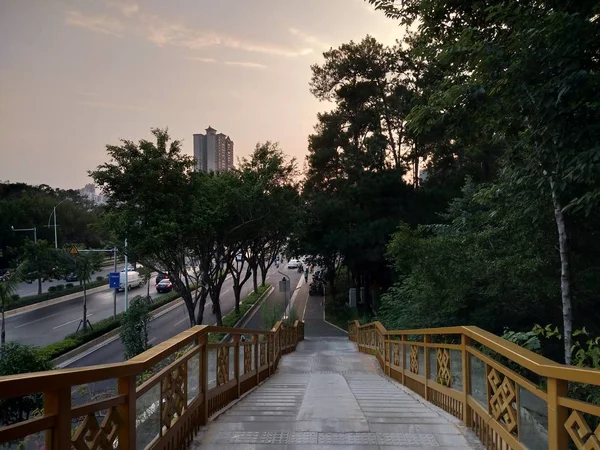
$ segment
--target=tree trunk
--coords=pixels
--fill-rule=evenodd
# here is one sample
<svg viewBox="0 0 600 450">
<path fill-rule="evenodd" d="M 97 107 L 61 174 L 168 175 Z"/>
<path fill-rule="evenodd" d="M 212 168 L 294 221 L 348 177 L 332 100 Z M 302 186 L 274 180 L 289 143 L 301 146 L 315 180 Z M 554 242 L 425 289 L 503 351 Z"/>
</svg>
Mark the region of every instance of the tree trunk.
<svg viewBox="0 0 600 450">
<path fill-rule="evenodd" d="M 206 303 L 207 295 L 208 294 L 205 290 L 204 292 L 201 292 L 200 299 L 198 307 L 197 319 L 195 324 L 200 325 L 202 324 L 203 320 L 203 315 Z M 191 315 L 192 319 L 194 315 L 194 312 L 192 309 Z"/>
<path fill-rule="evenodd" d="M 235 312 L 236 314 L 240 314 L 240 306 L 241 288 L 242 288 L 238 282 L 234 279 L 234 283 L 233 288 L 235 299 Z"/>
<path fill-rule="evenodd" d="M 83 327 L 82 328 L 84 333 L 88 332 L 87 331 L 87 300 L 86 283 L 83 283 L 83 319 L 82 317 L 83 324 L 82 322 Z"/>
<path fill-rule="evenodd" d="M 258 286 L 257 267 L 254 267 L 252 277 L 253 275 L 253 286 L 254 292 L 258 294 Z"/>
<path fill-rule="evenodd" d="M 219 299 L 218 297 L 216 300 L 217 301 L 213 300 L 213 305 L 214 307 L 217 324 L 217 326 L 223 326 L 221 308 L 221 307 Z"/>
<path fill-rule="evenodd" d="M 1 332 L 0 345 L 3 346 L 4 346 L 5 342 L 5 316 L 4 303 L 2 306 L 2 313 L 1 311 L 2 317 Z"/>
<path fill-rule="evenodd" d="M 150 280 L 148 280 L 147 283 L 147 298 L 149 302 L 150 299 Z"/>
<path fill-rule="evenodd" d="M 553 179 L 550 177 L 550 185 L 555 218 L 558 234 L 559 247 L 561 270 L 561 294 L 563 318 L 564 338 L 564 348 L 565 364 L 571 364 L 572 333 L 572 323 L 573 319 L 572 312 L 572 304 L 571 281 L 570 267 L 569 244 L 564 215 L 560 201 L 558 197 Z"/>
<path fill-rule="evenodd" d="M 261 286 L 264 286 L 266 282 L 267 270 L 267 268 L 265 264 L 260 264 L 261 276 Z"/>
<path fill-rule="evenodd" d="M 41 277 L 38 277 L 38 295 L 41 295 L 42 293 L 42 282 Z"/>
</svg>

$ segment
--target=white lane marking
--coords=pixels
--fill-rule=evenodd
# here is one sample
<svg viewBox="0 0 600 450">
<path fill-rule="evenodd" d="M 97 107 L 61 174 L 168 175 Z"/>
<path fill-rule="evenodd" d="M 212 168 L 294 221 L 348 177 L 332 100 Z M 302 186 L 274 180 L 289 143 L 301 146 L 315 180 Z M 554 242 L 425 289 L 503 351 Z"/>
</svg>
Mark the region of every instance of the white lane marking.
<svg viewBox="0 0 600 450">
<path fill-rule="evenodd" d="M 155 337 L 151 339 L 147 342 L 150 344 L 158 339 Z"/>
<path fill-rule="evenodd" d="M 190 319 L 187 317 L 184 318 L 174 324 L 174 327 L 176 327 L 180 324 L 185 321 L 187 321 Z"/>
<path fill-rule="evenodd" d="M 233 289 L 231 288 L 227 290 L 222 293 L 222 295 L 223 295 L 231 291 Z"/>
<path fill-rule="evenodd" d="M 56 314 L 52 314 L 39 319 L 34 320 L 17 326 L 11 328 L 16 329 L 29 325 L 45 320 L 46 320 L 50 317 L 56 316 L 62 313 L 54 313 Z"/>
<path fill-rule="evenodd" d="M 75 319 L 60 325 L 53 328 L 55 330 L 62 327 L 75 322 L 81 320 L 81 318 L 76 318 L 78 319 Z M 91 314 L 87 314 L 87 318 L 91 317 L 93 314 L 92 312 Z"/>
</svg>

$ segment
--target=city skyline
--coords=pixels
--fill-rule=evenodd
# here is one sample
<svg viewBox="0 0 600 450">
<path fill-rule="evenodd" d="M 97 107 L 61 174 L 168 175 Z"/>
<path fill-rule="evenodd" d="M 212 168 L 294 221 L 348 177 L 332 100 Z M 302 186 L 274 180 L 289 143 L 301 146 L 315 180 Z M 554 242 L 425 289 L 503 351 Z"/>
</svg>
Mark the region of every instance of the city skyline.
<svg viewBox="0 0 600 450">
<path fill-rule="evenodd" d="M 169 3 L 153 0 L 138 3 L 112 0 L 83 1 L 65 0 L 9 0 L 0 6 L 0 38 L 7 44 L 0 49 L 0 128 L 3 162 L 0 168 L 0 180 L 50 185 L 62 188 L 78 188 L 89 182 L 87 172 L 107 160 L 105 146 L 118 144 L 120 139 L 138 140 L 151 138 L 150 127 L 168 127 L 172 137 L 181 140 L 184 153 L 193 155 L 193 134 L 198 132 L 198 124 L 213 124 L 235 138 L 236 157 L 247 156 L 258 142 L 277 141 L 287 154 L 303 162 L 307 151 L 307 139 L 317 121 L 316 113 L 328 110 L 330 105 L 316 101 L 309 91 L 310 65 L 323 61 L 322 52 L 352 40 L 359 41 L 369 33 L 388 45 L 402 36 L 397 22 L 389 19 L 362 0 L 306 0 L 302 2 L 277 2 L 270 0 L 243 2 L 224 0 L 219 2 L 178 0 Z"/>
</svg>

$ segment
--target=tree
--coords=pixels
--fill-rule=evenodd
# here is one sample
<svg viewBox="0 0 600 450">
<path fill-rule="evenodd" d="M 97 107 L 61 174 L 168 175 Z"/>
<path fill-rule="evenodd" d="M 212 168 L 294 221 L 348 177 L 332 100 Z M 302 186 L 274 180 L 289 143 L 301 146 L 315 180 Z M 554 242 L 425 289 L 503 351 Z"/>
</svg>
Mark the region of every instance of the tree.
<svg viewBox="0 0 600 450">
<path fill-rule="evenodd" d="M 150 308 L 147 300 L 140 296 L 136 296 L 129 305 L 129 309 L 124 313 L 120 333 L 120 338 L 124 348 L 124 358 L 127 360 L 151 348 L 148 342 L 148 325 L 150 321 Z"/>
<path fill-rule="evenodd" d="M 5 376 L 18 374 L 51 370 L 52 366 L 50 362 L 42 356 L 40 352 L 34 347 L 21 344 L 11 341 L 4 344 L 0 349 L 0 376 Z M 0 399 L 0 423 L 3 425 L 8 425 L 20 422 L 29 419 L 35 410 L 43 408 L 43 401 L 42 394 L 33 394 L 21 397 L 5 399 Z"/>
<path fill-rule="evenodd" d="M 148 267 L 144 266 L 140 268 L 138 268 L 138 272 L 142 275 L 144 283 L 146 284 L 147 288 L 146 298 L 147 298 L 149 302 L 151 299 L 150 292 L 150 288 L 153 271 Z"/>
<path fill-rule="evenodd" d="M 11 272 L 10 276 L 0 283 L 0 296 L 2 320 L 0 345 L 4 346 L 6 340 L 5 325 L 5 313 L 7 308 L 13 300 L 16 294 L 20 278 L 21 268 L 19 267 Z"/>
<path fill-rule="evenodd" d="M 565 362 L 570 362 L 571 344 L 573 290 L 570 245 L 569 218 L 580 213 L 588 217 L 600 198 L 597 143 L 599 133 L 598 84 L 598 37 L 597 5 L 590 1 L 560 3 L 547 1 L 524 3 L 518 1 L 464 2 L 459 5 L 447 0 L 394 2 L 390 0 L 369 0 L 373 5 L 408 25 L 419 21 L 419 50 L 429 55 L 431 60 L 448 62 L 442 68 L 447 81 L 438 98 L 453 97 L 455 109 L 459 114 L 465 111 L 466 92 L 479 101 L 478 116 L 486 119 L 484 133 L 491 142 L 503 142 L 506 148 L 503 166 L 514 185 L 535 190 L 547 199 L 548 208 L 554 212 L 560 260 L 560 280 Z"/>
<path fill-rule="evenodd" d="M 107 152 L 112 161 L 101 165 L 90 174 L 109 199 L 103 217 L 107 226 L 121 242 L 128 238 L 128 251 L 136 255 L 143 265 L 155 271 L 168 272 L 173 283 L 174 289 L 184 300 L 191 325 L 197 324 L 195 310 L 199 302 L 203 303 L 208 293 L 201 282 L 201 271 L 197 263 L 197 258 L 191 258 L 188 249 L 197 244 L 200 232 L 191 226 L 191 218 L 195 213 L 192 207 L 196 188 L 192 182 L 194 163 L 193 159 L 183 154 L 180 142 L 171 140 L 167 130 L 151 129 L 156 142 L 141 140 L 137 143 L 123 139 L 120 146 L 107 145 Z"/>
<path fill-rule="evenodd" d="M 58 278 L 64 273 L 64 268 L 59 253 L 44 240 L 37 240 L 37 242 L 26 240 L 22 248 L 12 250 L 15 253 L 21 254 L 23 279 L 27 281 L 37 280 L 38 286 L 38 295 L 42 295 L 42 281 Z"/>
<path fill-rule="evenodd" d="M 73 261 L 74 271 L 83 287 L 82 321 L 81 323 L 83 332 L 86 333 L 88 330 L 89 321 L 87 317 L 87 286 L 92 277 L 93 273 L 100 268 L 100 259 L 96 253 L 86 253 L 80 252 L 79 255 L 73 257 Z"/>
</svg>

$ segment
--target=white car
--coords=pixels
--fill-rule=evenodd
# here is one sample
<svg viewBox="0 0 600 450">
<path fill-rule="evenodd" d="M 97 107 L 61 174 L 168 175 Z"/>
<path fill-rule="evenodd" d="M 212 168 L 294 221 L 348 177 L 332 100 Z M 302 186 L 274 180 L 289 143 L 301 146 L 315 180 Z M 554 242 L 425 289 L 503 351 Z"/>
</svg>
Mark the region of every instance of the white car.
<svg viewBox="0 0 600 450">
<path fill-rule="evenodd" d="M 288 261 L 287 266 L 288 269 L 297 269 L 300 265 L 301 264 L 299 260 L 295 259 L 292 259 Z"/>
</svg>

